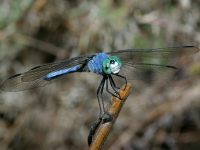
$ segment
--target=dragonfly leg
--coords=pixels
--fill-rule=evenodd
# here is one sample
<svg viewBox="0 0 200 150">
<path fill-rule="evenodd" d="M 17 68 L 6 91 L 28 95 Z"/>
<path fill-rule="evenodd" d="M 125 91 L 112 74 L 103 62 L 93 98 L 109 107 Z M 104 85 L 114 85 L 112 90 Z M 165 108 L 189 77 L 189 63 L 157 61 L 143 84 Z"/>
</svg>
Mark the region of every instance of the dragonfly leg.
<svg viewBox="0 0 200 150">
<path fill-rule="evenodd" d="M 100 114 L 102 114 L 102 109 L 99 96 L 101 88 L 102 88 L 102 83 L 103 85 L 104 78 L 103 78 L 100 83 L 97 90 L 97 98 L 100 110 Z"/>
<path fill-rule="evenodd" d="M 105 113 L 105 107 L 102 95 L 103 95 L 104 86 L 105 84 L 106 78 L 104 76 L 102 86 L 100 92 L 101 100 L 102 104 L 103 114 Z"/>
<path fill-rule="evenodd" d="M 104 86 L 105 82 L 105 77 L 103 77 L 103 79 L 101 81 L 97 90 L 97 98 L 100 110 L 100 116 L 104 113 L 105 109 L 104 111 L 104 106 L 102 96 Z"/>
<path fill-rule="evenodd" d="M 115 92 L 115 97 L 118 97 L 120 100 L 120 96 L 118 91 L 116 90 L 118 90 L 114 81 L 111 76 L 107 77 L 109 78 L 110 84 L 112 88 Z"/>
<path fill-rule="evenodd" d="M 112 77 L 113 76 L 109 76 L 111 83 L 112 81 L 113 87 L 116 87 L 114 88 L 118 90 L 121 89 L 117 86 L 116 85 Z"/>
<path fill-rule="evenodd" d="M 102 96 L 104 88 L 105 83 L 105 81 L 107 85 L 107 79 L 109 79 L 105 76 L 104 75 L 103 79 L 102 79 L 100 84 L 97 90 L 97 96 L 100 109 L 99 121 L 100 119 L 103 123 L 108 122 L 112 120 L 112 116 L 108 113 L 106 112 L 104 102 Z"/>
<path fill-rule="evenodd" d="M 113 96 L 116 96 L 115 93 L 113 93 L 109 90 L 108 85 L 108 77 L 106 80 L 106 91 Z"/>
<path fill-rule="evenodd" d="M 127 81 L 126 77 L 119 74 L 114 74 L 117 76 L 123 79 L 124 79 L 125 83 L 125 88 L 123 89 L 126 89 L 127 85 Z"/>
</svg>

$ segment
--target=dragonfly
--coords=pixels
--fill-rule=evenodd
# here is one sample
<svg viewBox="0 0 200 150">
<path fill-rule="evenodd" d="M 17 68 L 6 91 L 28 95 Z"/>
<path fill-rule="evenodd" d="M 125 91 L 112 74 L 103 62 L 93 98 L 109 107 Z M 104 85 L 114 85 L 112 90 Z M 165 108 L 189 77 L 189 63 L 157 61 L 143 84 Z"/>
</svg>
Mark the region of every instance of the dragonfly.
<svg viewBox="0 0 200 150">
<path fill-rule="evenodd" d="M 117 97 L 119 96 L 118 90 L 119 88 L 113 78 L 114 76 L 123 80 L 127 85 L 127 77 L 123 73 L 128 70 L 129 71 L 131 70 L 137 74 L 131 75 L 136 78 L 139 76 L 137 73 L 147 69 L 161 68 L 165 68 L 176 71 L 177 67 L 168 63 L 164 64 L 159 61 L 166 57 L 173 56 L 176 54 L 186 53 L 193 53 L 198 51 L 197 47 L 193 45 L 185 45 L 183 46 L 178 46 L 161 48 L 151 49 L 128 49 L 109 52 L 102 52 L 90 55 L 80 56 L 70 59 L 57 62 L 50 63 L 37 66 L 27 71 L 28 72 L 21 73 L 11 76 L 7 79 L 0 85 L 0 89 L 6 91 L 21 91 L 33 88 L 44 86 L 52 82 L 61 77 L 72 73 L 79 72 L 91 72 L 102 76 L 102 80 L 101 80 L 96 92 L 100 111 L 100 114 L 104 114 L 106 112 L 102 95 L 105 90 L 110 94 Z"/>
</svg>

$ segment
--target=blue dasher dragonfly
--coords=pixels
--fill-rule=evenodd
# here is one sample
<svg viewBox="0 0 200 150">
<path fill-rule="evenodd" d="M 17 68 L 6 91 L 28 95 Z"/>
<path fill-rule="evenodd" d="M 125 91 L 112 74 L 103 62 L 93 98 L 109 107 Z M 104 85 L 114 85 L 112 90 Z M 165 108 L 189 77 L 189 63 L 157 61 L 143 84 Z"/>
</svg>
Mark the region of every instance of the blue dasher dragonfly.
<svg viewBox="0 0 200 150">
<path fill-rule="evenodd" d="M 138 76 L 137 72 L 148 69 L 161 68 L 167 68 L 172 70 L 176 70 L 178 68 L 172 64 L 166 62 L 165 58 L 173 56 L 176 54 L 180 54 L 182 53 L 186 54 L 191 53 L 198 51 L 198 47 L 191 45 L 185 46 L 179 46 L 162 48 L 152 49 L 132 49 L 120 50 L 107 53 L 103 52 L 90 55 L 81 56 L 66 60 L 58 62 L 50 63 L 38 66 L 35 67 L 26 72 L 17 74 L 10 77 L 1 84 L 0 89 L 6 91 L 20 91 L 38 87 L 44 86 L 49 83 L 60 77 L 71 73 L 80 72 L 91 72 L 102 76 L 102 79 L 97 89 L 97 97 L 100 110 L 100 114 L 106 113 L 105 112 L 104 104 L 102 96 L 104 89 L 110 94 L 114 96 L 118 96 L 118 88 L 112 76 L 115 76 L 123 79 L 126 85 L 127 83 L 127 77 L 123 75 L 123 74 L 128 66 L 128 71 L 132 70 L 137 74 L 132 74 L 133 78 Z M 161 61 L 165 60 L 164 62 Z"/>
</svg>

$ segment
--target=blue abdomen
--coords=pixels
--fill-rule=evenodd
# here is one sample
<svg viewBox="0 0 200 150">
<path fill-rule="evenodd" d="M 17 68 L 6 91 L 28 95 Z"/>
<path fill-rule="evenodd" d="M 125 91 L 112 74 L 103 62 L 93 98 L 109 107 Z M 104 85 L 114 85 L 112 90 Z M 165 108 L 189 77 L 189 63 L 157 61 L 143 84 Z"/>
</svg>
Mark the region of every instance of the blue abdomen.
<svg viewBox="0 0 200 150">
<path fill-rule="evenodd" d="M 98 74 L 102 74 L 103 71 L 102 66 L 104 60 L 108 58 L 108 55 L 105 53 L 98 53 L 88 62 L 87 66 L 90 72 L 97 73 Z"/>
<path fill-rule="evenodd" d="M 60 76 L 74 72 L 81 68 L 81 65 L 77 65 L 72 67 L 59 70 L 48 73 L 43 79 L 46 80 L 50 80 L 56 78 Z"/>
</svg>

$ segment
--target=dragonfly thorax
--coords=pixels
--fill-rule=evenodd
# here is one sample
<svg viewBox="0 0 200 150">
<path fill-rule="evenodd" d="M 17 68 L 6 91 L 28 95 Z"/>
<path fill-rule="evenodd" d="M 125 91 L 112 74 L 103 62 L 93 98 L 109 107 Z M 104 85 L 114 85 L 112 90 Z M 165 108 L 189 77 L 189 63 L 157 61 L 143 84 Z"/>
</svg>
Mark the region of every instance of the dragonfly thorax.
<svg viewBox="0 0 200 150">
<path fill-rule="evenodd" d="M 110 56 L 104 60 L 103 63 L 103 67 L 102 65 L 103 69 L 103 73 L 108 74 L 113 74 L 111 73 L 115 74 L 119 73 L 121 66 L 122 65 L 120 59 L 118 57 L 114 56 Z"/>
</svg>

